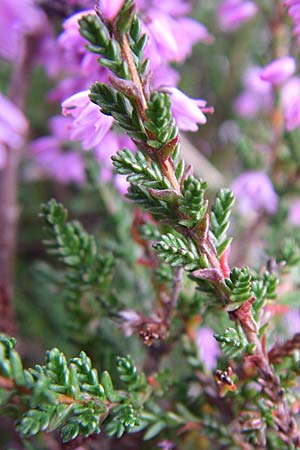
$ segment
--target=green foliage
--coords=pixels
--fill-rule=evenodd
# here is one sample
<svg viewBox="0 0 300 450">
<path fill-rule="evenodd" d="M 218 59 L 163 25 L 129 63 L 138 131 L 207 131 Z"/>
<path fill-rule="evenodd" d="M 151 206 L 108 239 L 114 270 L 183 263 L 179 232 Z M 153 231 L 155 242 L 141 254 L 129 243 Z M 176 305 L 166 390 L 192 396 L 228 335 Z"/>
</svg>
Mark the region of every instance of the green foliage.
<svg viewBox="0 0 300 450">
<path fill-rule="evenodd" d="M 84 352 L 80 352 L 79 356 L 68 361 L 63 353 L 55 348 L 47 352 L 44 365 L 38 365 L 31 369 L 24 370 L 19 356 L 14 348 L 16 341 L 1 334 L 0 339 L 0 375 L 10 381 L 12 396 L 19 396 L 26 410 L 18 421 L 17 428 L 22 436 L 32 436 L 42 431 L 59 431 L 64 442 L 74 439 L 79 434 L 86 436 L 100 432 L 100 426 L 104 420 L 109 420 L 108 429 L 110 436 L 115 435 L 119 438 L 124 432 L 128 432 L 141 423 L 137 412 L 142 408 L 141 397 L 133 395 L 136 391 L 141 392 L 148 388 L 144 375 L 138 373 L 130 357 L 120 358 L 118 364 L 121 380 L 125 381 L 128 391 L 115 391 L 109 373 L 103 372 L 100 382 L 97 370 L 93 367 L 90 359 Z M 10 397 L 7 397 L 6 404 L 10 403 Z"/>
<path fill-rule="evenodd" d="M 256 299 L 253 305 L 253 309 L 257 312 L 260 310 L 266 300 L 272 300 L 276 298 L 276 291 L 279 281 L 278 275 L 275 273 L 271 273 L 267 271 L 258 279 L 252 281 L 252 292 Z"/>
<path fill-rule="evenodd" d="M 50 253 L 58 257 L 65 267 L 64 287 L 65 295 L 65 303 L 69 318 L 67 325 L 72 336 L 80 339 L 81 336 L 89 336 L 88 332 L 83 333 L 84 330 L 99 311 L 98 297 L 109 289 L 114 262 L 111 254 L 101 252 L 96 243 L 95 238 L 86 232 L 78 221 L 67 222 L 67 212 L 62 205 L 52 200 L 41 206 L 41 217 L 45 224 L 49 238 L 45 242 Z"/>
<path fill-rule="evenodd" d="M 200 179 L 197 179 L 190 175 L 184 182 L 182 190 L 182 195 L 179 200 L 179 211 L 184 215 L 185 219 L 180 220 L 180 224 L 188 227 L 192 227 L 202 220 L 207 210 L 208 202 L 204 200 L 204 197 L 207 186 L 206 182 Z"/>
<path fill-rule="evenodd" d="M 252 287 L 251 276 L 249 270 L 250 269 L 246 267 L 242 269 L 234 268 L 231 272 L 230 279 L 225 279 L 226 284 L 230 291 L 230 298 L 231 302 L 226 307 L 227 311 L 232 311 L 236 309 L 243 303 L 251 298 L 252 294 Z"/>
<path fill-rule="evenodd" d="M 168 194 L 166 198 L 160 196 L 155 190 L 149 192 L 148 190 L 138 185 L 130 185 L 130 186 L 126 195 L 127 197 L 139 206 L 150 212 L 156 219 L 159 219 L 163 222 L 167 223 L 172 222 L 172 219 L 176 221 L 176 212 L 173 206 L 173 203 L 170 204 L 168 201 Z M 171 194 L 171 201 L 173 198 Z"/>
<path fill-rule="evenodd" d="M 187 240 L 185 237 L 174 234 L 170 232 L 162 236 L 159 242 L 152 246 L 157 250 L 159 255 L 165 262 L 169 264 L 173 267 L 183 265 L 186 270 L 192 270 L 199 266 L 199 257 L 197 249 L 195 245 L 191 240 Z"/>
<path fill-rule="evenodd" d="M 100 64 L 109 69 L 118 76 L 125 79 L 129 79 L 129 73 L 127 65 L 123 60 L 121 56 L 121 51 L 119 43 L 110 35 L 106 27 L 97 15 L 85 15 L 79 22 L 81 35 L 91 44 L 87 44 L 87 49 L 91 52 L 98 54 L 102 56 L 99 60 Z"/>
<path fill-rule="evenodd" d="M 103 83 L 97 82 L 90 87 L 90 100 L 99 106 L 102 113 L 113 117 L 121 128 L 123 130 L 133 139 L 139 141 L 147 141 L 147 135 L 143 124 L 139 116 L 136 106 L 129 101 L 123 93 L 119 92 L 114 88 L 108 86 Z M 129 95 L 131 94 L 130 89 L 131 85 L 128 85 Z M 123 88 L 126 91 L 127 84 Z"/>
<path fill-rule="evenodd" d="M 294 266 L 299 263 L 300 259 L 300 248 L 298 244 L 295 240 L 290 238 L 286 238 L 284 241 L 282 246 L 280 250 L 279 260 L 284 262 L 287 266 Z"/>
<path fill-rule="evenodd" d="M 149 65 L 149 60 L 145 59 L 143 52 L 147 42 L 147 36 L 141 33 L 141 23 L 137 16 L 133 16 L 132 22 L 129 35 L 130 41 L 130 47 L 132 51 L 134 58 L 135 63 L 140 76 L 143 79 L 147 72 Z"/>
<path fill-rule="evenodd" d="M 211 224 L 210 228 L 215 245 L 217 249 L 218 255 L 221 256 L 230 243 L 232 238 L 226 238 L 226 233 L 230 224 L 229 219 L 231 212 L 232 207 L 234 203 L 234 197 L 232 191 L 224 188 L 220 190 L 218 194 L 214 205 L 211 212 Z"/>
<path fill-rule="evenodd" d="M 145 122 L 145 127 L 148 131 L 150 136 L 153 136 L 146 142 L 152 147 L 159 149 L 177 136 L 178 132 L 175 122 L 171 112 L 171 103 L 169 95 L 154 90 L 151 94 L 151 96 L 146 113 L 149 120 Z"/>
<path fill-rule="evenodd" d="M 161 190 L 170 188 L 170 184 L 168 182 L 163 176 L 158 166 L 155 162 L 149 163 L 146 159 L 142 152 L 133 153 L 129 149 L 125 149 L 120 151 L 114 156 L 112 158 L 113 163 L 119 173 L 127 176 L 128 181 L 133 184 L 141 184 L 143 186 Z"/>
<path fill-rule="evenodd" d="M 127 355 L 126 357 L 118 357 L 117 360 L 118 364 L 117 369 L 119 374 L 120 380 L 127 384 L 129 391 L 144 391 L 147 385 L 145 375 L 138 372 L 136 367 L 131 356 Z"/>
<path fill-rule="evenodd" d="M 248 342 L 240 326 L 235 327 L 237 328 L 227 328 L 223 334 L 217 334 L 219 333 L 214 334 L 215 339 L 219 342 L 222 350 L 226 356 L 233 358 L 242 354 L 246 350 Z"/>
</svg>

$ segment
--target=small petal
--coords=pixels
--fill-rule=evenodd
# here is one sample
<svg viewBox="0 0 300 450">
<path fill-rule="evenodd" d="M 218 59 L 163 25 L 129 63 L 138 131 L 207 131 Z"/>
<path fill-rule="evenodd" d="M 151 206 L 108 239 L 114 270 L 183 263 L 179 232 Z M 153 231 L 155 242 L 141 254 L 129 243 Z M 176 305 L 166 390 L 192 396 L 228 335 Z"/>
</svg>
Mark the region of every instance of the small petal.
<svg viewBox="0 0 300 450">
<path fill-rule="evenodd" d="M 280 85 L 293 75 L 296 69 L 296 63 L 294 58 L 287 56 L 288 57 L 283 57 L 275 60 L 266 66 L 262 71 L 260 77 L 263 80 L 271 83 L 275 85 Z"/>
<path fill-rule="evenodd" d="M 172 87 L 168 87 L 163 90 L 170 94 L 170 98 L 172 106 L 172 112 L 176 121 L 178 128 L 185 131 L 197 131 L 198 127 L 198 124 L 205 124 L 207 120 L 202 110 L 205 107 L 206 103 L 203 99 L 192 99 L 187 96 L 182 92 L 176 88 Z"/>
<path fill-rule="evenodd" d="M 232 186 L 233 193 L 235 194 L 237 200 L 237 204 L 241 214 L 247 216 L 254 212 L 257 213 L 264 213 L 272 214 L 276 213 L 278 206 L 278 197 L 269 178 L 264 172 L 258 171 L 253 171 L 251 172 L 246 172 L 240 175 L 234 182 Z"/>
<path fill-rule="evenodd" d="M 106 19 L 110 21 L 114 20 L 114 19 L 117 15 L 122 7 L 124 3 L 124 0 L 98 0 L 99 10 L 102 16 Z"/>
</svg>

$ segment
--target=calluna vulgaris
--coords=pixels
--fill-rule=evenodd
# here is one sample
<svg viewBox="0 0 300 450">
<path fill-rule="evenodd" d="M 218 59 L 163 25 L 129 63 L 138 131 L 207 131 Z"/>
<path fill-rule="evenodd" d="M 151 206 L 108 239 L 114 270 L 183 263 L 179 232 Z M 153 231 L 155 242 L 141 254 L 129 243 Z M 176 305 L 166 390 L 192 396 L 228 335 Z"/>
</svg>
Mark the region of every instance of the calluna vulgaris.
<svg viewBox="0 0 300 450">
<path fill-rule="evenodd" d="M 217 33 L 230 34 L 233 47 L 241 44 L 232 37 L 259 19 L 255 44 L 245 66 L 244 51 L 233 51 L 233 62 L 211 51 L 219 36 L 213 36 L 204 25 L 188 16 L 191 4 L 184 0 L 99 0 L 93 6 L 89 0 L 39 1 L 2 0 L 0 23 L 0 54 L 5 62 L 2 72 L 10 74 L 11 86 L 0 95 L 0 375 L 1 448 L 10 449 L 203 449 L 294 449 L 300 447 L 300 326 L 299 316 L 300 232 L 300 81 L 297 65 L 300 12 L 300 1 L 271 1 L 223 0 L 198 7 L 216 15 Z M 177 65 L 187 60 L 196 41 L 202 43 L 207 64 L 219 64 L 220 73 L 214 77 L 207 97 L 216 107 L 215 119 L 223 122 L 217 138 L 224 151 L 226 164 L 236 166 L 239 159 L 243 169 L 230 188 L 222 187 L 212 196 L 212 190 L 226 180 L 203 158 L 204 167 L 193 167 L 184 161 L 186 138 L 178 132 L 195 131 L 207 122 L 215 109 L 204 100 L 190 98 L 176 87 L 180 78 Z M 43 203 L 39 214 L 44 242 L 51 256 L 49 262 L 36 262 L 40 247 L 26 221 L 46 187 L 35 190 L 29 186 L 40 183 L 42 173 L 55 180 L 51 193 L 69 203 L 72 215 L 80 215 L 84 224 L 71 218 L 63 205 L 55 199 Z M 44 134 L 44 112 L 34 102 L 26 108 L 30 74 L 36 64 L 47 74 L 48 102 L 62 104 L 62 115 L 52 105 L 48 136 Z M 17 189 L 18 171 L 27 182 L 19 229 L 21 258 L 35 259 L 30 268 L 14 263 L 18 220 Z M 40 335 L 58 348 L 47 351 L 43 361 L 27 369 L 34 357 L 41 361 L 40 342 L 30 337 Z M 245 68 L 235 90 L 230 81 L 221 92 L 220 86 L 241 61 Z M 225 104 L 235 96 L 230 120 L 218 108 L 218 94 Z M 237 202 L 230 234 L 238 233 L 235 242 L 228 234 L 235 197 Z M 201 143 L 217 142 L 212 132 Z M 30 121 L 37 123 L 35 132 L 29 133 Z M 63 28 L 58 37 L 54 35 L 63 19 Z M 21 148 L 30 147 L 25 158 Z M 238 148 L 234 159 L 230 147 Z M 50 264 L 54 257 L 59 267 Z"/>
</svg>

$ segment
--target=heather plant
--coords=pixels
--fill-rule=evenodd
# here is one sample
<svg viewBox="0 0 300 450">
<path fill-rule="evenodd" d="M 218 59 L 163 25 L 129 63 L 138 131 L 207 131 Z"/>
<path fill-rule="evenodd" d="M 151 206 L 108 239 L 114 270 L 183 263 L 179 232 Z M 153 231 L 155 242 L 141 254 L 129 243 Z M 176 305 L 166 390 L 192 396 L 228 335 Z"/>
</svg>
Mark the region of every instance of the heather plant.
<svg viewBox="0 0 300 450">
<path fill-rule="evenodd" d="M 230 114 L 217 130 L 226 157 L 240 172 L 229 189 L 227 181 L 216 192 L 216 170 L 204 159 L 202 169 L 188 164 L 184 131 L 197 131 L 215 110 L 203 100 L 189 98 L 175 86 L 179 76 L 171 63 L 184 62 L 197 40 L 212 45 L 214 38 L 203 25 L 186 16 L 189 9 L 186 1 L 101 0 L 93 10 L 89 1 L 66 2 L 27 2 L 24 18 L 15 1 L 5 4 L 7 14 L 1 19 L 11 32 L 11 49 L 4 34 L 2 56 L 13 61 L 12 94 L 0 97 L 4 113 L 0 113 L 1 187 L 1 224 L 3 228 L 0 281 L 0 415 L 9 432 L 1 437 L 4 448 L 24 449 L 154 449 L 295 449 L 300 447 L 299 418 L 299 376 L 300 330 L 295 318 L 299 312 L 300 216 L 299 212 L 298 81 L 293 47 L 286 44 L 292 29 L 286 18 L 288 13 L 298 27 L 297 1 L 280 3 L 225 0 L 212 5 L 220 33 L 237 33 L 260 13 L 270 40 L 271 58 L 258 66 L 259 50 L 255 49 Z M 33 159 L 24 170 L 29 178 L 42 167 L 55 181 L 51 190 L 58 200 L 42 194 L 44 187 L 32 188 L 33 182 L 23 187 L 23 208 L 31 213 L 32 205 L 43 199 L 33 233 L 22 239 L 26 221 L 21 219 L 20 229 L 23 257 L 35 261 L 28 269 L 21 265 L 14 288 L 13 269 L 16 241 L 16 177 L 29 125 L 24 113 L 27 87 L 23 78 L 37 61 L 43 64 L 53 82 L 48 99 L 61 102 L 62 116 L 55 112 L 49 120 L 50 135 L 40 135 L 31 140 L 29 153 Z M 50 23 L 56 23 L 61 14 L 65 17 L 62 33 L 55 39 Z M 35 232 L 45 247 L 29 248 L 30 258 L 25 246 L 36 241 Z M 39 344 L 55 346 L 43 356 Z M 56 188 L 69 182 L 74 183 L 70 191 Z M 9 29 L 12 17 L 20 27 Z M 26 47 L 33 42 L 35 52 L 31 54 Z M 208 98 L 214 83 L 207 83 Z M 14 318 L 13 297 L 18 299 Z M 228 90 L 220 96 L 225 101 Z M 217 59 L 213 70 L 219 70 Z"/>
</svg>

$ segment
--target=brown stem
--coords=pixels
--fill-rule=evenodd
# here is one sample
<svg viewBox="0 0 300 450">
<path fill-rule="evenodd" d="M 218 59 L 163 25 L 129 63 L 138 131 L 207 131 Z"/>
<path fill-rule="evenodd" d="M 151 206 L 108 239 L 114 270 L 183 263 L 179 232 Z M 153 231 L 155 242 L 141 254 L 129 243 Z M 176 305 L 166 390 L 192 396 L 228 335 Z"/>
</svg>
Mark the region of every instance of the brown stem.
<svg viewBox="0 0 300 450">
<path fill-rule="evenodd" d="M 276 345 L 269 351 L 268 356 L 271 363 L 280 363 L 284 357 L 286 357 L 291 356 L 294 351 L 296 350 L 300 350 L 300 333 L 298 333 L 294 335 L 292 339 L 287 340 L 286 342 L 281 345 Z"/>
<path fill-rule="evenodd" d="M 122 40 L 122 48 L 123 56 L 127 63 L 130 75 L 132 80 L 136 86 L 139 92 L 139 94 L 140 112 L 143 118 L 145 115 L 145 111 L 147 108 L 147 102 L 146 97 L 144 91 L 143 85 L 136 67 L 132 54 L 128 38 L 126 34 L 124 34 Z"/>
<path fill-rule="evenodd" d="M 124 34 L 120 42 L 120 39 L 119 41 L 122 49 L 122 53 L 124 58 L 127 63 L 131 79 L 134 83 L 138 89 L 137 106 L 142 119 L 145 120 L 147 115 L 145 113 L 148 107 L 147 100 L 144 90 L 143 84 L 140 77 L 135 64 L 131 50 L 130 45 L 128 38 L 126 34 Z M 169 181 L 175 192 L 179 195 L 181 190 L 177 179 L 175 175 L 174 167 L 170 158 L 165 159 L 159 158 L 159 164 L 161 169 L 163 173 Z"/>
<path fill-rule="evenodd" d="M 14 149 L 7 148 L 7 160 L 6 165 L 0 172 L 0 331 L 10 334 L 15 334 L 16 328 L 13 305 L 12 307 L 13 291 L 13 278 L 17 233 L 17 226 L 19 214 L 19 208 L 17 200 L 18 170 L 22 152 L 22 148 Z M 14 64 L 11 84 L 10 88 L 9 97 L 14 104 L 22 110 L 24 107 L 29 84 L 29 80 L 32 58 L 32 52 L 34 41 L 34 36 L 29 36 L 25 39 L 22 55 Z"/>
</svg>

